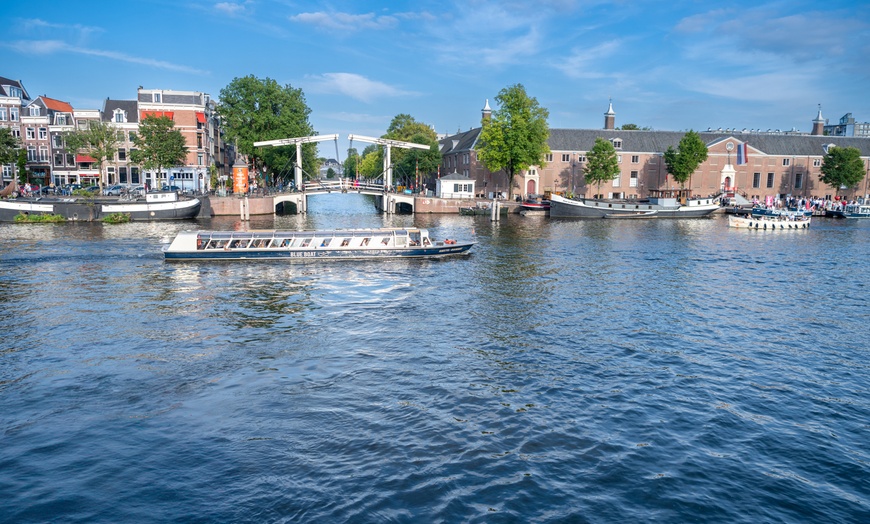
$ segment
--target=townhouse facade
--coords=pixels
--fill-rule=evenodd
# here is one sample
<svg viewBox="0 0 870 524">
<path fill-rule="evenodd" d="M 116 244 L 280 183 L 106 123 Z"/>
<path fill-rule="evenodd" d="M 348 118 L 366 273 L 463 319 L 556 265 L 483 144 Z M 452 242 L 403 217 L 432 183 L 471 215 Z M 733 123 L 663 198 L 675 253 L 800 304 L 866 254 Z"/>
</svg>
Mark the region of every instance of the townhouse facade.
<svg viewBox="0 0 870 524">
<path fill-rule="evenodd" d="M 870 138 L 824 135 L 824 121 L 819 110 L 810 133 L 719 130 L 698 133 L 708 147 L 708 158 L 695 172 L 686 186 L 699 196 L 713 195 L 724 191 L 740 193 L 748 198 L 799 196 L 829 198 L 844 196 L 849 198 L 870 197 Z M 590 197 L 641 199 L 649 196 L 649 190 L 679 187 L 668 174 L 663 154 L 670 147 L 677 148 L 685 132 L 616 129 L 612 104 L 605 114 L 604 129 L 551 129 L 548 144 L 551 150 L 542 166 L 532 166 L 513 177 L 513 194 L 523 196 L 551 192 Z M 506 172 L 489 172 L 477 159 L 477 148 L 481 127 L 441 139 L 442 173 L 458 172 L 475 179 L 478 196 L 504 195 L 509 192 Z M 860 152 L 865 171 L 865 178 L 854 188 L 833 188 L 820 181 L 823 157 L 831 147 L 856 147 Z M 585 184 L 586 155 L 599 137 L 610 141 L 616 150 L 621 173 L 612 181 L 601 185 L 601 195 L 596 195 L 597 187 Z M 487 103 L 481 118 L 489 118 Z M 739 159 L 738 150 L 747 151 Z"/>
<path fill-rule="evenodd" d="M 219 175 L 228 176 L 234 151 L 224 143 L 215 103 L 208 94 L 197 92 L 138 88 L 136 100 L 116 100 L 107 98 L 101 109 L 76 109 L 66 102 L 45 96 L 32 99 L 20 81 L 0 77 L 0 125 L 8 128 L 18 138 L 27 155 L 26 167 L 30 182 L 40 185 L 96 184 L 101 180 L 109 184 L 148 184 L 152 187 L 174 185 L 184 190 L 203 191 L 210 189 L 210 166 L 215 165 Z M 135 147 L 134 139 L 142 119 L 149 115 L 169 116 L 184 138 L 188 151 L 183 165 L 166 167 L 161 173 L 141 169 L 130 160 Z M 118 135 L 118 149 L 113 158 L 106 159 L 101 168 L 96 159 L 66 149 L 64 134 L 77 129 L 84 129 L 93 121 L 102 121 L 116 128 Z M 16 164 L 2 165 L 0 187 L 12 181 L 16 174 Z"/>
</svg>

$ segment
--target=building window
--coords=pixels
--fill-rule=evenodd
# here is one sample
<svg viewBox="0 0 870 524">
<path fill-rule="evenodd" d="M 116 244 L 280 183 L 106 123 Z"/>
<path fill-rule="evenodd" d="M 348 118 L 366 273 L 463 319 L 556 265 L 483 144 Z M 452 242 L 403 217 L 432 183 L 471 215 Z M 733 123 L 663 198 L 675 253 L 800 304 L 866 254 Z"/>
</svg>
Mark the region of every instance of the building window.
<svg viewBox="0 0 870 524">
<path fill-rule="evenodd" d="M 639 155 L 632 155 L 631 158 L 631 163 L 636 164 L 640 163 L 639 162 Z"/>
<path fill-rule="evenodd" d="M 803 186 L 803 174 L 801 173 L 796 173 L 795 178 L 795 188 L 800 190 Z"/>
<path fill-rule="evenodd" d="M 753 173 L 753 178 L 752 187 L 755 188 L 759 188 L 760 186 L 760 172 L 755 172 L 757 173 Z"/>
<path fill-rule="evenodd" d="M 75 166 L 74 155 L 71 153 L 67 153 L 66 156 L 66 165 L 71 166 Z"/>
<path fill-rule="evenodd" d="M 197 141 L 197 148 L 201 149 L 203 146 L 203 138 L 201 133 L 197 133 L 196 139 Z"/>
<path fill-rule="evenodd" d="M 63 139 L 62 135 L 58 134 L 54 134 L 56 135 L 53 135 L 53 144 L 54 148 L 58 149 L 63 148 Z"/>
<path fill-rule="evenodd" d="M 612 143 L 615 149 L 621 149 L 622 147 L 622 140 L 617 138 L 612 140 Z"/>
<path fill-rule="evenodd" d="M 23 97 L 22 96 L 22 92 L 21 88 L 14 86 L 9 86 L 9 89 L 10 97 L 19 98 Z"/>
<path fill-rule="evenodd" d="M 131 182 L 129 183 L 136 184 L 140 183 L 139 173 L 139 169 L 136 167 L 132 167 L 131 170 Z"/>
<path fill-rule="evenodd" d="M 570 155 L 568 154 L 561 154 L 562 162 L 569 162 L 570 160 Z"/>
<path fill-rule="evenodd" d="M 203 155 L 202 153 L 198 153 L 197 156 L 197 165 L 202 166 L 203 164 Z"/>
<path fill-rule="evenodd" d="M 785 158 L 783 159 L 782 160 L 782 166 L 789 166 L 790 164 L 790 159 L 786 158 Z"/>
<path fill-rule="evenodd" d="M 549 153 L 545 155 L 545 161 L 549 163 L 553 162 L 553 154 L 551 153 Z"/>
<path fill-rule="evenodd" d="M 4 121 L 7 120 L 7 108 L 5 107 L 0 107 L 0 121 Z"/>
<path fill-rule="evenodd" d="M 59 125 L 67 125 L 67 120 L 68 122 L 67 115 L 65 114 L 59 114 L 57 115 L 56 116 L 56 124 Z"/>
<path fill-rule="evenodd" d="M 771 189 L 774 185 L 774 173 L 768 173 L 767 176 L 767 183 L 766 187 Z"/>
<path fill-rule="evenodd" d="M 127 178 L 127 167 L 123 166 L 122 166 L 118 168 L 119 174 L 119 183 L 123 183 L 124 184 L 128 183 Z"/>
<path fill-rule="evenodd" d="M 63 162 L 64 156 L 62 153 L 58 153 L 54 155 L 54 165 L 59 167 L 63 166 Z"/>
<path fill-rule="evenodd" d="M 817 158 L 815 159 L 813 159 L 813 167 L 820 167 L 822 162 L 821 159 Z"/>
<path fill-rule="evenodd" d="M 42 145 L 40 146 L 39 147 L 39 161 L 42 162 L 47 163 L 50 161 L 49 150 L 48 146 Z"/>
<path fill-rule="evenodd" d="M 119 110 L 115 112 L 115 123 L 124 123 L 125 121 L 123 112 Z"/>
<path fill-rule="evenodd" d="M 31 128 L 29 127 L 27 128 L 26 129 L 26 139 L 30 140 L 35 139 L 35 132 L 36 132 L 35 128 Z"/>
<path fill-rule="evenodd" d="M 582 163 L 582 162 L 586 162 L 586 160 L 587 160 L 585 155 L 581 155 L 578 157 L 578 161 Z"/>
<path fill-rule="evenodd" d="M 37 153 L 36 146 L 34 145 L 28 145 L 27 148 L 27 160 L 30 162 L 36 162 L 37 160 Z"/>
<path fill-rule="evenodd" d="M 40 110 L 41 108 L 37 106 L 30 106 L 29 109 L 29 115 L 32 116 L 40 116 Z"/>
<path fill-rule="evenodd" d="M 136 133 L 132 131 L 130 132 L 129 133 L 129 141 L 130 143 L 134 143 L 136 137 Z"/>
<path fill-rule="evenodd" d="M 127 157 L 125 148 L 119 148 L 118 151 L 118 160 L 121 161 L 126 161 Z"/>
<path fill-rule="evenodd" d="M 43 127 L 39 128 L 39 140 L 43 140 L 47 139 L 48 135 L 47 128 L 41 128 Z"/>
<path fill-rule="evenodd" d="M 631 171 L 630 174 L 630 187 L 637 187 L 638 183 L 638 171 Z"/>
<path fill-rule="evenodd" d="M 12 165 L 11 164 L 7 164 L 2 166 L 2 175 L 4 179 L 11 178 L 13 175 Z"/>
<path fill-rule="evenodd" d="M 21 138 L 20 127 L 16 126 L 17 127 L 10 128 L 10 130 L 12 134 L 15 138 L 19 139 Z"/>
<path fill-rule="evenodd" d="M 153 93 L 152 96 L 152 101 L 155 103 L 161 103 L 161 94 L 159 93 Z"/>
<path fill-rule="evenodd" d="M 10 107 L 9 112 L 10 110 L 10 115 L 9 120 L 12 121 L 18 121 L 19 119 L 19 108 L 17 107 Z"/>
<path fill-rule="evenodd" d="M 615 178 L 613 179 L 612 183 L 612 187 L 619 187 L 620 185 L 620 178 L 621 174 L 617 174 Z"/>
<path fill-rule="evenodd" d="M 617 155 L 617 159 L 618 163 L 622 163 L 622 155 Z"/>
</svg>

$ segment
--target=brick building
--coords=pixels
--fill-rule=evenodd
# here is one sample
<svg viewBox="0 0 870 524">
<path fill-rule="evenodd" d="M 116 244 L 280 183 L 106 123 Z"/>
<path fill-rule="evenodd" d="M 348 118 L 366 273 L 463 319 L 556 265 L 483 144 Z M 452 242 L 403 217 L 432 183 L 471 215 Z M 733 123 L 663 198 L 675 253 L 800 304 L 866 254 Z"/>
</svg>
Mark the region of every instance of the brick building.
<svg viewBox="0 0 870 524">
<path fill-rule="evenodd" d="M 853 197 L 870 195 L 870 139 L 857 137 L 824 136 L 820 111 L 818 116 L 813 122 L 812 133 L 718 130 L 699 133 L 708 148 L 708 158 L 696 171 L 687 185 L 697 194 L 704 196 L 732 189 L 751 198 L 780 195 L 832 197 L 839 194 Z M 671 146 L 676 148 L 685 133 L 672 131 L 620 130 L 615 127 L 615 113 L 611 104 L 605 115 L 605 129 L 551 129 L 548 144 L 551 150 L 544 166 L 533 166 L 514 177 L 514 195 L 524 195 L 547 192 L 570 193 L 592 197 L 596 187 L 585 185 L 584 174 L 586 155 L 598 137 L 610 140 L 617 152 L 621 174 L 602 189 L 602 197 L 634 199 L 647 197 L 649 190 L 676 186 L 669 175 L 662 155 Z M 481 128 L 477 128 L 443 138 L 440 142 L 442 156 L 442 173 L 458 172 L 475 179 L 479 195 L 487 196 L 495 192 L 507 192 L 507 175 L 503 172 L 490 173 L 477 159 L 476 150 Z M 864 180 L 854 188 L 832 188 L 819 181 L 822 159 L 830 146 L 855 147 L 860 151 L 866 172 Z M 745 162 L 738 163 L 737 150 L 746 148 Z M 483 111 L 483 118 L 489 118 L 488 102 Z"/>
</svg>

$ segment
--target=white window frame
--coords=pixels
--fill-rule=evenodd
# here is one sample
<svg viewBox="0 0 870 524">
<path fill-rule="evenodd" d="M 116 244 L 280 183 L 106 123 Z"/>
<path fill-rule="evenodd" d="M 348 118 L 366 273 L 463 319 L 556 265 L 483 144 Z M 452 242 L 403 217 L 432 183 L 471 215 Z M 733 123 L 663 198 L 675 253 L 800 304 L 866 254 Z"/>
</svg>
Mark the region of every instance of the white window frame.
<svg viewBox="0 0 870 524">
<path fill-rule="evenodd" d="M 630 172 L 630 187 L 637 187 L 638 185 L 639 172 L 635 170 Z"/>
</svg>

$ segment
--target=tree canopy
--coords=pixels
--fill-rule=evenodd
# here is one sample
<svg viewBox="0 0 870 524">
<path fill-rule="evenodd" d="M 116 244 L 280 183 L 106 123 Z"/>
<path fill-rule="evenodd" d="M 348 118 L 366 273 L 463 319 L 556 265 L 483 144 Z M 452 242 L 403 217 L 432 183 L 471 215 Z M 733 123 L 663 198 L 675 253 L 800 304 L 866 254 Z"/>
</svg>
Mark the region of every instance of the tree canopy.
<svg viewBox="0 0 870 524">
<path fill-rule="evenodd" d="M 822 162 L 820 180 L 835 189 L 835 193 L 841 188 L 851 188 L 857 185 L 865 176 L 864 165 L 860 157 L 860 150 L 853 147 L 830 147 L 823 158 Z"/>
<path fill-rule="evenodd" d="M 620 171 L 616 150 L 610 141 L 600 137 L 597 137 L 591 151 L 587 152 L 586 156 L 587 160 L 585 167 L 585 180 L 587 184 L 596 184 L 597 188 L 596 198 L 601 198 L 600 187 L 601 183 L 613 180 L 619 175 Z"/>
<path fill-rule="evenodd" d="M 490 118 L 483 120 L 478 146 L 477 157 L 490 172 L 504 170 L 508 176 L 509 196 L 513 198 L 514 175 L 534 165 L 542 167 L 546 166 L 545 157 L 550 151 L 548 144 L 549 130 L 547 121 L 549 114 L 548 110 L 540 106 L 536 98 L 528 96 L 524 87 L 520 83 L 501 89 L 495 100 L 500 107 L 493 111 Z"/>
<path fill-rule="evenodd" d="M 161 179 L 162 168 L 183 164 L 187 155 L 187 149 L 184 137 L 179 130 L 175 129 L 174 123 L 168 116 L 151 116 L 145 118 L 140 122 L 138 133 L 133 140 L 138 149 L 131 151 L 131 160 L 147 170 L 157 170 L 157 182 Z"/>
<path fill-rule="evenodd" d="M 396 148 L 391 148 L 391 160 L 395 167 L 394 171 L 406 178 L 419 174 L 424 175 L 436 172 L 442 161 L 436 133 L 429 125 L 417 121 L 411 116 L 407 114 L 399 114 L 394 117 L 383 138 L 430 146 L 428 150 Z"/>
<path fill-rule="evenodd" d="M 21 147 L 19 139 L 13 135 L 10 128 L 0 126 L 0 165 L 3 165 L 13 163 L 17 158 L 18 154 L 17 150 Z"/>
<path fill-rule="evenodd" d="M 254 142 L 316 135 L 309 121 L 310 109 L 307 105 L 302 90 L 294 88 L 288 84 L 283 87 L 270 78 L 260 79 L 250 75 L 245 77 L 233 79 L 219 94 L 218 112 L 221 117 L 227 142 L 235 142 L 238 152 L 248 157 L 253 164 L 253 168 L 286 178 L 292 178 L 292 167 L 296 159 L 296 145 L 274 147 L 254 147 Z M 302 144 L 302 169 L 311 177 L 317 176 L 316 143 Z"/>
<path fill-rule="evenodd" d="M 109 123 L 95 120 L 88 122 L 85 128 L 66 132 L 63 137 L 68 150 L 91 157 L 97 162 L 99 173 L 99 184 L 101 188 L 105 185 L 103 166 L 105 162 L 113 160 L 118 149 L 119 139 L 116 128 Z"/>
<path fill-rule="evenodd" d="M 697 132 L 689 130 L 680 141 L 676 150 L 670 145 L 664 155 L 664 160 L 668 168 L 668 172 L 673 176 L 674 180 L 680 184 L 682 188 L 685 188 L 685 183 L 699 166 L 708 158 L 708 151 L 706 145 Z"/>
</svg>

